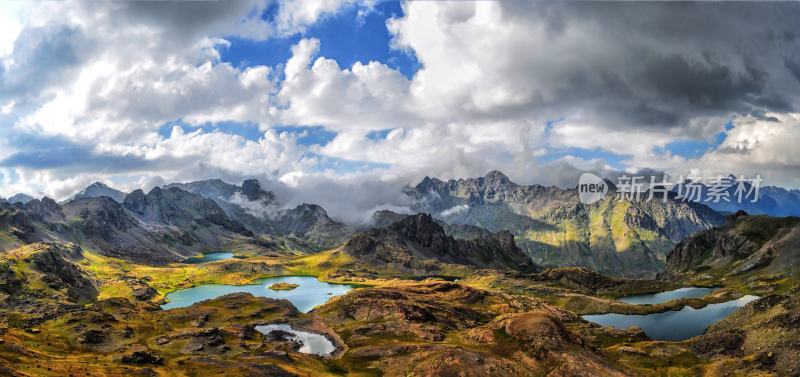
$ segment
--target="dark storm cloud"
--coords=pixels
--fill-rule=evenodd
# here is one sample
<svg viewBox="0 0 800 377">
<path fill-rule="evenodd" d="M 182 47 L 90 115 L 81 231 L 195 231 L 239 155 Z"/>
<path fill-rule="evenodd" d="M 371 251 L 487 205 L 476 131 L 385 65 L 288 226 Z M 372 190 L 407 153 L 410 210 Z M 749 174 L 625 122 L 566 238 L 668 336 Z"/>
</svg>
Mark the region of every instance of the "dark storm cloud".
<svg viewBox="0 0 800 377">
<path fill-rule="evenodd" d="M 683 126 L 696 117 L 744 115 L 767 111 L 788 112 L 797 111 L 800 94 L 800 38 L 800 2 L 697 2 L 532 2 L 511 1 L 502 3 L 505 16 L 516 22 L 547 31 L 548 45 L 536 50 L 529 64 L 520 65 L 534 74 L 550 75 L 553 79 L 542 89 L 551 100 L 539 104 L 541 108 L 554 109 L 556 113 L 579 107 L 616 126 L 657 127 Z M 581 35 L 581 41 L 591 48 L 570 51 L 570 56 L 554 55 L 562 43 Z"/>
<path fill-rule="evenodd" d="M 73 142 L 61 137 L 51 136 L 36 136 L 28 134 L 20 134 L 11 138 L 12 144 L 26 146 L 22 150 L 12 154 L 0 161 L 0 167 L 14 167 L 41 170 L 56 170 L 62 175 L 67 175 L 77 172 L 107 172 L 120 173 L 163 169 L 190 164 L 195 159 L 180 159 L 169 157 L 154 159 L 146 159 L 140 156 L 97 152 L 92 146 Z"/>
<path fill-rule="evenodd" d="M 262 0 L 243 0 L 203 1 L 190 0 L 186 1 L 133 1 L 125 2 L 123 6 L 114 9 L 110 16 L 118 19 L 126 24 L 141 25 L 149 25 L 163 34 L 163 39 L 175 44 L 193 42 L 196 38 L 209 36 L 223 37 L 234 33 L 234 31 L 257 34 L 262 38 L 266 37 L 267 30 L 262 22 L 261 17 L 265 9 L 266 2 Z M 91 2 L 83 3 L 92 6 Z"/>
<path fill-rule="evenodd" d="M 75 72 L 88 57 L 93 50 L 89 39 L 80 29 L 63 26 L 45 26 L 24 29 L 14 44 L 14 61 L 8 70 L 0 63 L 0 101 L 14 99 L 20 106 L 27 100 L 40 96 L 48 88 L 70 81 Z"/>
</svg>

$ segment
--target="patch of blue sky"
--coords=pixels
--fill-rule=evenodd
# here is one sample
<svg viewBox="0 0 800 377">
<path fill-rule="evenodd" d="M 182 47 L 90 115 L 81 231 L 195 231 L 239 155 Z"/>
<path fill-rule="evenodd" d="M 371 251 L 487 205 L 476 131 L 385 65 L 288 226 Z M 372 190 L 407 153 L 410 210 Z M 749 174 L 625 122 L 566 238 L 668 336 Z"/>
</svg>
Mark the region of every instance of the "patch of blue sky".
<svg viewBox="0 0 800 377">
<path fill-rule="evenodd" d="M 257 141 L 263 137 L 264 133 L 255 123 L 227 122 L 208 123 L 200 125 L 189 125 L 181 121 L 167 122 L 159 128 L 159 134 L 165 138 L 169 138 L 174 127 L 180 127 L 186 133 L 194 132 L 201 129 L 203 133 L 208 133 L 216 131 L 228 134 L 237 135 L 251 141 Z"/>
<path fill-rule="evenodd" d="M 680 140 L 669 143 L 659 152 L 666 152 L 689 159 L 697 158 L 702 156 L 707 153 L 716 149 L 725 141 L 728 132 L 734 128 L 734 125 L 732 121 L 728 121 L 724 126 L 724 130 L 716 134 L 711 141 L 703 140 Z"/>
<path fill-rule="evenodd" d="M 337 133 L 326 129 L 320 126 L 279 126 L 274 128 L 274 130 L 280 133 L 288 132 L 293 134 L 297 137 L 296 141 L 298 145 L 310 146 L 313 145 L 325 146 L 336 137 Z"/>
<path fill-rule="evenodd" d="M 622 163 L 632 157 L 631 155 L 618 154 L 600 149 L 591 149 L 572 147 L 570 148 L 554 149 L 537 159 L 540 163 L 548 163 L 570 156 L 589 161 L 595 159 L 604 161 L 608 165 L 615 169 L 623 169 Z"/>
<path fill-rule="evenodd" d="M 89 170 L 96 172 L 123 171 L 138 169 L 156 162 L 146 160 L 140 157 L 108 154 L 95 151 L 93 145 L 79 144 L 61 136 L 50 136 L 26 134 L 14 135 L 13 141 L 18 145 L 25 145 L 25 148 L 0 160 L 0 167 L 38 169 L 76 169 L 84 171 Z"/>
<path fill-rule="evenodd" d="M 230 46 L 219 48 L 222 61 L 240 67 L 259 65 L 276 67 L 286 62 L 291 56 L 291 46 L 295 44 L 302 38 L 316 38 L 320 40 L 320 48 L 319 55 L 335 60 L 340 67 L 348 68 L 358 61 L 366 64 L 370 61 L 377 61 L 399 71 L 410 79 L 422 66 L 412 52 L 391 49 L 391 35 L 386 26 L 386 20 L 404 15 L 399 1 L 378 1 L 370 12 L 365 12 L 364 8 L 357 5 L 348 6 L 333 14 L 325 16 L 302 33 L 284 37 L 271 38 L 265 41 L 253 41 L 236 38 L 225 38 L 230 42 Z M 268 20 L 273 18 L 277 8 L 271 6 L 263 17 Z"/>
<path fill-rule="evenodd" d="M 566 119 L 562 117 L 560 118 L 547 120 L 546 124 L 545 125 L 545 135 L 549 135 L 553 128 L 559 123 L 563 122 Z"/>
<path fill-rule="evenodd" d="M 0 169 L 0 182 L 1 182 L 5 185 L 10 185 L 15 183 L 18 182 L 19 178 L 18 174 L 17 174 L 15 169 Z"/>
<path fill-rule="evenodd" d="M 339 174 L 358 172 L 365 172 L 373 170 L 383 170 L 391 168 L 392 165 L 388 163 L 383 163 L 364 161 L 349 160 L 335 157 L 321 156 L 323 155 L 309 153 L 308 156 L 317 160 L 317 164 L 315 166 L 315 171 L 330 171 Z"/>
<path fill-rule="evenodd" d="M 367 138 L 374 141 L 385 140 L 390 132 L 393 130 L 391 129 L 384 129 L 380 130 L 377 130 L 371 131 L 367 134 Z"/>
</svg>

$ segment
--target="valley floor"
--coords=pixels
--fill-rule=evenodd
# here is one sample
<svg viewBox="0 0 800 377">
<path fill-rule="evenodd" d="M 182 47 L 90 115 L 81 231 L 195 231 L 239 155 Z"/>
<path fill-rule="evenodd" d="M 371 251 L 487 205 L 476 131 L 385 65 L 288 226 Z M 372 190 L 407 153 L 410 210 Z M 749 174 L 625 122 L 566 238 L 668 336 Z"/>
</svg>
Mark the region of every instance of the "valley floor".
<svg viewBox="0 0 800 377">
<path fill-rule="evenodd" d="M 457 265 L 443 265 L 435 277 L 403 275 L 359 263 L 337 248 L 317 254 L 275 257 L 240 252 L 237 258 L 200 264 L 175 263 L 156 267 L 115 259 L 65 244 L 32 244 L 0 255 L 0 374 L 31 376 L 126 375 L 367 376 L 697 376 L 800 375 L 800 319 L 800 293 L 793 278 L 770 276 L 746 276 L 734 279 L 708 278 L 670 281 L 614 279 L 580 268 L 559 268 L 535 274 L 474 269 Z M 228 295 L 183 308 L 160 310 L 167 294 L 175 290 L 210 283 L 245 284 L 261 278 L 290 275 L 316 276 L 323 281 L 358 284 L 358 288 L 307 313 L 300 313 L 290 302 L 242 294 Z M 579 315 L 608 312 L 642 314 L 675 310 L 687 305 L 696 308 L 746 295 L 755 294 L 763 297 L 715 325 L 704 335 L 681 342 L 652 341 L 639 329 L 609 329 L 583 320 Z M 257 332 L 255 326 L 272 323 L 288 323 L 294 328 L 325 335 L 338 348 L 332 355 L 320 357 L 299 352 L 296 340 Z M 677 300 L 655 305 L 625 304 L 614 299 L 626 295 L 674 289 L 685 284 L 716 286 L 720 288 L 705 297 Z"/>
</svg>

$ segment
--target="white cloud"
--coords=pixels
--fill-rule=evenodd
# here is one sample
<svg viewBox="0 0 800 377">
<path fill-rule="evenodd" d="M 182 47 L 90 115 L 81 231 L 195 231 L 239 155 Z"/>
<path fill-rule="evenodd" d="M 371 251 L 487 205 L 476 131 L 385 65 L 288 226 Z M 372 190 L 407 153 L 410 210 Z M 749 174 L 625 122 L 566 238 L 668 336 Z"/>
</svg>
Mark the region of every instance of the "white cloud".
<svg viewBox="0 0 800 377">
<path fill-rule="evenodd" d="M 362 8 L 361 13 L 369 11 L 377 0 L 279 0 L 278 4 L 279 10 L 275 18 L 275 27 L 278 33 L 285 35 L 294 34 L 303 30 L 319 21 L 324 16 L 335 13 L 343 8 L 351 6 L 358 6 Z"/>
<path fill-rule="evenodd" d="M 708 176 L 726 175 L 734 172 L 751 177 L 761 175 L 765 180 L 764 184 L 791 187 L 800 187 L 800 177 L 797 173 L 800 169 L 800 153 L 795 146 L 800 138 L 800 113 L 775 114 L 770 112 L 765 119 L 747 116 L 734 119 L 734 128 L 728 132 L 726 138 L 720 146 L 715 150 L 693 159 L 676 158 L 648 161 L 653 167 L 665 169 L 674 176 L 686 175 L 692 171 Z"/>
<path fill-rule="evenodd" d="M 542 167 L 536 160 L 554 150 L 578 148 L 630 155 L 625 168 L 752 170 L 772 173 L 795 187 L 800 158 L 790 144 L 797 139 L 797 78 L 792 76 L 791 64 L 800 60 L 795 40 L 777 40 L 794 10 L 775 15 L 768 9 L 733 3 L 720 10 L 713 4 L 688 4 L 682 9 L 668 4 L 477 2 L 418 1 L 403 3 L 404 16 L 388 21 L 393 47 L 413 53 L 423 66 L 411 79 L 382 62 L 357 62 L 348 68 L 321 54 L 319 40 L 301 38 L 284 66 L 240 68 L 220 61 L 218 48 L 230 45 L 227 37 L 258 39 L 295 34 L 346 7 L 358 7 L 361 16 L 375 6 L 372 0 L 277 1 L 278 13 L 269 22 L 260 17 L 269 2 L 243 0 L 228 2 L 46 2 L 34 8 L 0 12 L 0 74 L 3 135 L 24 134 L 61 138 L 84 149 L 88 159 L 116 161 L 105 169 L 71 168 L 5 167 L 3 192 L 34 191 L 62 197 L 92 180 L 107 178 L 124 189 L 219 176 L 234 181 L 250 176 L 271 179 L 279 185 L 304 189 L 291 199 L 323 203 L 332 212 L 351 219 L 363 218 L 364 211 L 385 205 L 401 209 L 398 187 L 428 175 L 450 178 L 478 175 L 499 168 L 518 182 L 571 186 L 582 168 L 608 172 L 612 168 L 599 159 L 568 157 Z M 719 150 L 693 160 L 661 152 L 673 140 L 712 140 L 729 118 L 736 124 Z M 258 141 L 220 132 L 172 130 L 169 136 L 160 135 L 165 123 L 179 120 L 190 125 L 230 121 L 256 125 L 264 134 Z M 325 146 L 299 145 L 296 135 L 271 130 L 277 125 L 321 126 L 338 134 Z M 319 170 L 319 156 L 387 164 L 389 169 L 347 174 Z M 1 141 L 0 160 L 24 150 L 24 146 Z M 356 193 L 360 204 L 337 205 L 342 192 Z M 688 28 L 676 28 L 671 21 L 688 17 Z M 386 138 L 370 139 L 368 133 L 388 129 Z M 774 22 L 746 22 L 773 14 Z M 118 162 L 117 156 L 138 163 L 134 166 Z M 562 119 L 548 128 L 549 120 Z"/>
</svg>

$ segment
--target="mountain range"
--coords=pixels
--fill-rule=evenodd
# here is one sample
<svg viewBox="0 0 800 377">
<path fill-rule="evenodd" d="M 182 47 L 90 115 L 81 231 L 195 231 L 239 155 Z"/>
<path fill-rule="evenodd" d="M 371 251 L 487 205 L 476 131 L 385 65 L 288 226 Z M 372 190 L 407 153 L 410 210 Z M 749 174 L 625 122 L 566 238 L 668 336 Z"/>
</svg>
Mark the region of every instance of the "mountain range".
<svg viewBox="0 0 800 377">
<path fill-rule="evenodd" d="M 744 211 L 731 216 L 724 226 L 699 232 L 683 241 L 669 254 L 664 276 L 699 280 L 721 277 L 747 276 L 757 272 L 762 275 L 783 276 L 800 275 L 800 255 L 796 252 L 800 244 L 800 217 L 785 217 L 781 218 L 762 215 L 748 215 Z"/>
<path fill-rule="evenodd" d="M 23 204 L 0 203 L 0 222 L 3 226 L 0 236 L 0 247 L 7 249 L 33 242 L 52 241 L 69 241 L 106 255 L 144 263 L 157 264 L 181 260 L 198 253 L 219 250 L 234 244 L 242 248 L 268 249 L 272 245 L 262 242 L 241 225 L 228 219 L 223 210 L 211 200 L 178 189 L 164 190 L 156 188 L 146 194 L 137 190 L 126 196 L 121 204 L 108 197 L 82 197 L 60 204 L 49 198 L 35 199 Z"/>
<path fill-rule="evenodd" d="M 468 239 L 457 239 L 446 233 L 444 228 L 428 214 L 419 214 L 406 216 L 387 226 L 357 233 L 341 247 L 344 252 L 370 265 L 388 268 L 395 272 L 423 275 L 435 274 L 439 269 L 439 263 L 445 263 L 467 265 L 483 268 L 510 269 L 525 272 L 535 272 L 540 269 L 515 244 L 513 235 L 508 230 L 493 234 L 487 232 Z"/>
<path fill-rule="evenodd" d="M 78 192 L 64 202 L 68 202 L 76 199 L 85 198 L 93 198 L 105 196 L 110 198 L 119 203 L 123 201 L 127 194 L 127 193 L 112 188 L 101 182 L 95 182 Z"/>
<path fill-rule="evenodd" d="M 430 176 L 403 191 L 410 206 L 408 213 L 377 211 L 369 224 L 346 224 L 330 217 L 323 207 L 308 202 L 288 208 L 275 192 L 264 189 L 258 180 L 249 179 L 236 186 L 218 179 L 164 185 L 146 193 L 138 189 L 128 194 L 97 181 L 60 204 L 47 198 L 34 199 L 20 193 L 3 203 L 2 222 L 15 225 L 14 231 L 3 235 L 0 246 L 8 247 L 32 240 L 65 239 L 91 244 L 107 253 L 160 263 L 180 259 L 193 253 L 244 244 L 257 249 L 319 251 L 346 244 L 352 238 L 372 228 L 387 228 L 415 213 L 428 213 L 450 238 L 464 240 L 484 238 L 502 231 L 510 231 L 516 246 L 535 264 L 542 266 L 578 266 L 617 276 L 651 276 L 664 270 L 667 253 L 690 235 L 723 223 L 723 213 L 741 209 L 728 203 L 709 203 L 709 186 L 703 186 L 698 202 L 686 202 L 671 197 L 667 200 L 619 200 L 615 194 L 614 184 L 604 199 L 592 204 L 580 203 L 576 189 L 516 184 L 498 170 L 481 177 L 444 181 Z M 769 186 L 760 189 L 760 201 L 743 205 L 749 213 L 792 213 L 800 210 L 798 191 Z"/>
<path fill-rule="evenodd" d="M 449 224 L 461 224 L 481 227 L 493 232 L 508 230 L 514 235 L 518 245 L 535 262 L 544 266 L 584 266 L 606 274 L 634 276 L 652 274 L 662 270 L 666 261 L 666 255 L 676 244 L 697 231 L 710 228 L 722 222 L 724 217 L 703 204 L 673 200 L 619 200 L 612 191 L 603 200 L 590 204 L 580 203 L 577 190 L 537 185 L 517 185 L 501 172 L 493 171 L 483 177 L 445 181 L 427 177 L 414 187 L 405 191 L 414 204 L 414 211 L 431 213 L 437 218 Z"/>
<path fill-rule="evenodd" d="M 792 375 L 800 359 L 798 331 L 800 218 L 750 215 L 741 210 L 726 217 L 701 204 L 674 200 L 629 201 L 617 199 L 613 189 L 607 197 L 590 205 L 579 202 L 575 189 L 517 185 L 498 171 L 483 177 L 445 181 L 430 177 L 405 191 L 414 213 L 374 212 L 370 226 L 338 224 L 319 205 L 307 204 L 286 208 L 279 197 L 252 179 L 235 186 L 218 180 L 169 185 L 127 193 L 120 202 L 91 189 L 61 204 L 48 198 L 0 205 L 0 371 L 30 370 L 34 376 L 93 371 L 113 375 L 143 371 L 172 375 L 174 370 L 192 368 L 190 374 L 295 375 L 448 375 L 454 371 L 466 375 L 689 375 L 722 369 L 709 375 Z M 303 314 L 292 302 L 236 293 L 177 308 L 158 310 L 175 290 L 246 284 L 270 276 L 283 280 L 300 276 L 329 284 L 335 282 L 359 285 Z M 610 328 L 585 321 L 593 313 L 656 315 L 690 306 L 696 310 L 741 299 L 750 294 L 761 296 L 693 337 L 679 342 L 653 341 L 641 328 Z M 257 328 L 267 322 L 321 335 L 334 344 L 333 354 L 324 358 L 304 354 L 288 332 L 261 334 Z M 715 288 L 703 297 L 688 297 L 651 305 L 632 305 L 616 298 L 694 286 Z M 548 263 L 587 264 L 626 274 L 657 275 L 656 280 L 610 277 L 583 267 L 544 267 L 536 258 Z M 229 249 L 236 257 L 202 263 L 175 263 L 197 253 Z M 319 252 L 307 245 L 340 238 L 335 247 Z"/>
<path fill-rule="evenodd" d="M 775 186 L 760 186 L 756 187 L 746 179 L 740 179 L 732 174 L 720 180 L 726 184 L 714 194 L 713 189 L 714 184 L 710 184 L 698 180 L 692 181 L 686 179 L 680 189 L 689 196 L 685 200 L 692 200 L 698 203 L 704 204 L 721 213 L 733 213 L 742 210 L 752 215 L 761 214 L 780 217 L 787 216 L 800 216 L 800 190 L 791 190 Z M 695 195 L 688 194 L 686 187 L 689 182 L 700 188 Z M 678 184 L 672 190 L 678 190 Z"/>
</svg>

